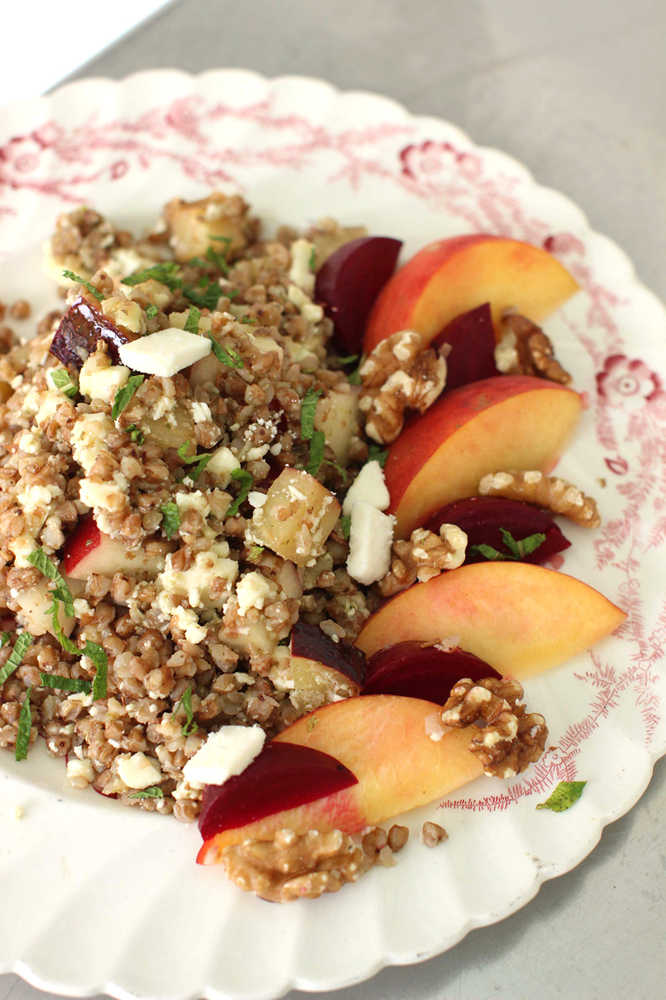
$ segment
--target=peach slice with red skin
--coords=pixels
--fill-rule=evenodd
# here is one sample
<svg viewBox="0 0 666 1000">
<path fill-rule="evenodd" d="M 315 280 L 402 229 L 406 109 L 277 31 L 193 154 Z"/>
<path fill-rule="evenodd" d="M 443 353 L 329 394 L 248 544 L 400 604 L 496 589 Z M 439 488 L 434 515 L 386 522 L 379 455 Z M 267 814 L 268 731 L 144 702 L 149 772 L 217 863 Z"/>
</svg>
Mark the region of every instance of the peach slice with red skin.
<svg viewBox="0 0 666 1000">
<path fill-rule="evenodd" d="M 476 494 L 480 479 L 487 473 L 508 469 L 549 471 L 556 463 L 578 420 L 582 407 L 580 396 L 571 389 L 532 376 L 506 375 L 473 382 L 447 393 L 423 415 L 411 421 L 390 448 L 385 468 L 385 476 L 391 499 L 389 511 L 397 518 L 396 535 L 405 538 L 440 508 L 454 501 Z"/>
<path fill-rule="evenodd" d="M 434 643 L 455 635 L 461 648 L 480 657 L 504 675 L 521 679 L 544 672 L 588 648 L 620 626 L 626 617 L 625 613 L 593 588 L 570 576 L 532 564 L 516 562 L 490 562 L 466 565 L 409 588 L 386 603 L 368 619 L 355 644 L 369 657 L 389 645 L 414 640 Z"/>
<path fill-rule="evenodd" d="M 473 234 L 442 239 L 426 246 L 397 271 L 380 292 L 369 317 L 364 340 L 364 351 L 366 355 L 381 341 L 399 330 L 412 329 L 422 334 L 425 344 L 429 343 L 444 327 L 458 316 L 486 302 L 490 302 L 496 332 L 501 313 L 510 306 L 537 322 L 549 315 L 578 290 L 578 284 L 558 260 L 546 251 L 527 243 L 488 234 Z"/>
<path fill-rule="evenodd" d="M 313 828 L 324 831 L 338 828 L 349 833 L 359 832 L 367 825 L 379 823 L 397 814 L 440 798 L 482 774 L 482 764 L 468 749 L 472 737 L 479 731 L 474 727 L 446 730 L 437 742 L 429 737 L 431 723 L 439 718 L 438 706 L 428 701 L 389 695 L 373 695 L 349 699 L 328 705 L 300 719 L 277 736 L 273 743 L 288 743 L 310 748 L 333 756 L 357 778 L 357 783 L 294 808 L 283 809 L 259 820 L 222 831 L 209 837 L 199 852 L 198 861 L 205 864 L 218 863 L 222 849 L 247 839 L 271 839 L 277 830 L 287 828 L 300 835 Z"/>
</svg>

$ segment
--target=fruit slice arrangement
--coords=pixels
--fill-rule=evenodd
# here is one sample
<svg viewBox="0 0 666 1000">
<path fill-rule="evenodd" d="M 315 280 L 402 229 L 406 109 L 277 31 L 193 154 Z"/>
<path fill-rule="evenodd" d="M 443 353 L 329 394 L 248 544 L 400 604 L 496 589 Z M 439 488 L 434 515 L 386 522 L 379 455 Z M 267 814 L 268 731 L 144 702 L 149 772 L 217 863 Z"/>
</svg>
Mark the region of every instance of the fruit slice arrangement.
<svg viewBox="0 0 666 1000">
<path fill-rule="evenodd" d="M 484 762 L 474 750 L 480 739 L 478 725 L 447 725 L 453 716 L 440 708 L 463 686 L 486 685 L 482 700 L 509 678 L 526 678 L 552 668 L 611 633 L 626 618 L 623 612 L 595 590 L 574 578 L 537 565 L 570 546 L 550 512 L 517 500 L 476 496 L 481 477 L 498 469 L 550 471 L 560 456 L 582 412 L 580 395 L 564 385 L 527 374 L 500 375 L 495 366 L 495 345 L 503 312 L 511 306 L 536 321 L 549 314 L 577 290 L 576 282 L 549 253 L 522 243 L 484 234 L 441 240 L 424 248 L 390 279 L 400 245 L 383 237 L 354 240 L 331 255 L 317 277 L 317 296 L 335 322 L 338 345 L 368 355 L 381 341 L 406 328 L 420 333 L 424 347 L 446 347 L 448 375 L 445 393 L 422 415 L 412 419 L 390 447 L 385 472 L 397 538 L 406 538 L 418 526 L 437 533 L 443 524 L 457 524 L 468 537 L 467 564 L 413 585 L 382 605 L 367 621 L 355 643 L 366 663 L 316 638 L 317 628 L 296 626 L 290 654 L 345 679 L 350 697 L 311 712 L 280 733 L 242 774 L 206 791 L 200 826 L 204 841 L 198 861 L 207 864 L 219 862 L 232 845 L 271 839 L 284 828 L 297 834 L 338 829 L 350 834 L 451 792 L 484 772 Z M 542 539 L 535 551 L 517 550 L 514 541 L 530 536 Z M 498 561 L 487 561 L 489 547 Z"/>
</svg>

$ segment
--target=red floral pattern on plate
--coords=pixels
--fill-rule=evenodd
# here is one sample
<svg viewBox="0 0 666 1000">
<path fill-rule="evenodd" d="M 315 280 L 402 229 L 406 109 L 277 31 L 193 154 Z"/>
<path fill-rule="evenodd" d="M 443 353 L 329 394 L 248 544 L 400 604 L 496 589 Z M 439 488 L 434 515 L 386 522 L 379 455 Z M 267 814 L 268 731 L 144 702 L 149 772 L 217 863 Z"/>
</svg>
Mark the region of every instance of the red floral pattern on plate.
<svg viewBox="0 0 666 1000">
<path fill-rule="evenodd" d="M 575 321 L 565 313 L 563 319 L 593 375 L 577 384 L 593 415 L 600 459 L 612 474 L 620 510 L 605 522 L 593 542 L 597 571 L 609 567 L 619 576 L 614 597 L 630 614 L 622 632 L 628 666 L 620 671 L 594 650 L 590 655 L 592 668 L 576 675 L 578 682 L 591 690 L 586 710 L 531 772 L 501 794 L 448 801 L 447 806 L 478 810 L 504 809 L 526 795 L 546 793 L 557 780 L 575 779 L 578 752 L 608 715 L 629 698 L 641 720 L 642 738 L 648 746 L 664 710 L 655 688 L 666 632 L 666 604 L 645 613 L 642 553 L 666 540 L 666 410 L 660 377 L 641 358 L 628 358 L 616 310 L 627 301 L 597 271 L 583 234 L 563 230 L 528 207 L 527 191 L 534 184 L 519 165 L 473 146 L 454 129 L 441 125 L 452 137 L 432 136 L 428 122 L 392 116 L 356 126 L 345 118 L 330 124 L 300 108 L 285 110 L 268 82 L 264 99 L 234 104 L 190 94 L 127 116 L 105 119 L 95 112 L 78 124 L 48 119 L 25 134 L 6 139 L 0 147 L 0 198 L 5 192 L 7 204 L 0 204 L 0 238 L 3 219 L 13 212 L 13 192 L 28 191 L 43 199 L 74 203 L 91 200 L 101 184 L 120 181 L 135 173 L 159 173 L 162 164 L 180 169 L 183 177 L 208 187 L 231 184 L 250 195 L 257 171 L 271 170 L 297 175 L 315 168 L 328 184 L 361 192 L 364 185 L 385 184 L 399 197 L 421 202 L 447 219 L 450 231 L 488 231 L 537 244 L 560 257 L 584 290 L 586 303 L 584 319 Z M 225 124 L 243 123 L 253 128 L 252 136 L 230 143 L 224 134 Z M 313 167 L 317 157 L 325 157 L 326 168 Z"/>
</svg>

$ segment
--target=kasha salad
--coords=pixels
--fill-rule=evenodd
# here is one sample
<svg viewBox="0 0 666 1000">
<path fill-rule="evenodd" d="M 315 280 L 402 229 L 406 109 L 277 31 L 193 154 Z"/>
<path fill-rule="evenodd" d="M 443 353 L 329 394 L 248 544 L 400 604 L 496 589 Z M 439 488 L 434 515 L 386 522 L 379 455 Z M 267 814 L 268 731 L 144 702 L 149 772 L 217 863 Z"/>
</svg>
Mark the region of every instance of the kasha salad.
<svg viewBox="0 0 666 1000">
<path fill-rule="evenodd" d="M 576 426 L 582 404 L 539 322 L 578 290 L 575 281 L 549 252 L 509 239 L 479 234 L 444 239 L 427 246 L 395 271 L 402 243 L 323 220 L 301 235 L 286 227 L 265 239 L 242 197 L 213 193 L 199 201 L 170 200 L 154 232 L 137 239 L 86 207 L 61 217 L 47 247 L 47 263 L 65 301 L 30 330 L 29 303 L 14 302 L 0 332 L 0 550 L 1 556 L 0 745 L 23 761 L 39 736 L 65 763 L 69 782 L 133 806 L 200 823 L 202 864 L 221 863 L 238 886 L 281 901 L 333 891 L 378 863 L 391 864 L 410 832 L 389 820 L 483 774 L 509 779 L 539 759 L 547 743 L 546 720 L 524 702 L 521 680 L 562 662 L 617 628 L 625 614 L 590 587 L 545 565 L 567 546 L 565 519 L 594 528 L 600 523 L 596 503 L 576 486 L 549 474 Z M 446 839 L 446 830 L 431 821 L 422 830 L 430 847 Z M 565 808 L 582 789 L 562 787 L 552 808 Z M 16 338 L 12 318 L 31 336 Z"/>
</svg>

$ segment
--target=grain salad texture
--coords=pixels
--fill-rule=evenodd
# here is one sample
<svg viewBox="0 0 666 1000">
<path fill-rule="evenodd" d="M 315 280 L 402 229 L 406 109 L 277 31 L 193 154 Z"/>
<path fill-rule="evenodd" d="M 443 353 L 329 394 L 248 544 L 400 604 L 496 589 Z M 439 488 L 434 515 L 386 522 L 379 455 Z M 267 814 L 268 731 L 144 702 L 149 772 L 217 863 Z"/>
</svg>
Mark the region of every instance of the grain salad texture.
<svg viewBox="0 0 666 1000">
<path fill-rule="evenodd" d="M 3 634 L 0 656 L 0 748 L 43 738 L 50 753 L 67 759 L 67 777 L 74 788 L 93 788 L 128 805 L 193 820 L 200 810 L 201 789 L 186 782 L 182 770 L 211 733 L 224 725 L 260 725 L 270 738 L 315 703 L 299 697 L 284 656 L 284 644 L 297 620 L 317 624 L 336 641 L 353 641 L 376 601 L 344 569 L 349 551 L 335 496 L 351 481 L 369 452 L 357 420 L 356 390 L 329 344 L 333 325 L 313 299 L 312 261 L 319 246 L 320 260 L 350 236 L 328 220 L 303 235 L 285 229 L 267 241 L 242 198 L 214 194 L 198 202 L 171 201 L 154 233 L 136 239 L 87 207 L 62 216 L 47 247 L 47 265 L 62 290 L 63 307 L 38 320 L 22 342 L 5 326 L 0 341 L 0 610 Z M 261 541 L 262 511 L 274 483 L 288 467 L 321 492 L 334 512 L 320 532 L 313 526 L 297 562 Z M 204 339 L 205 358 L 169 376 L 135 373 L 122 363 L 123 345 L 165 330 L 184 331 Z M 346 431 L 342 440 L 322 430 L 343 407 Z M 7 312 L 29 323 L 30 304 L 21 302 Z M 289 524 L 290 508 L 277 496 L 277 518 Z M 17 636 L 33 637 L 16 665 Z M 19 720 L 29 690 L 30 728 Z M 312 414 L 304 421 L 303 402 L 314 400 Z M 334 696 L 319 685 L 318 704 Z M 106 664 L 104 685 L 99 684 L 100 656 Z"/>
</svg>

